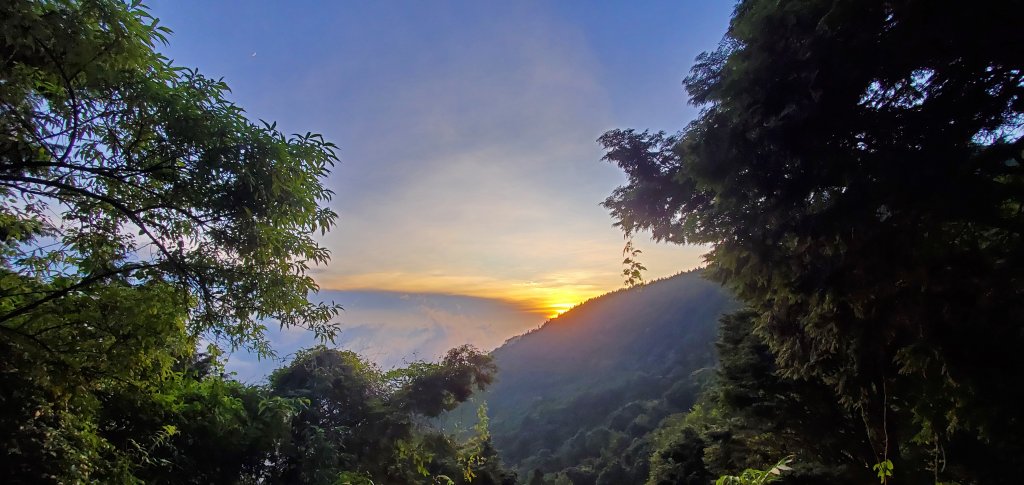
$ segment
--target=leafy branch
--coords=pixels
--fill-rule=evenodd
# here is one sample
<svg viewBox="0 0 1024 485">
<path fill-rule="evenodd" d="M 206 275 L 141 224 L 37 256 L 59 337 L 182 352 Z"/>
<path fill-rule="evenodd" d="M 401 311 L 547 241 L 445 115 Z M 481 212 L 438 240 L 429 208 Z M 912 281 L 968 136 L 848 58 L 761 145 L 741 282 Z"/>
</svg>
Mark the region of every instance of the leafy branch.
<svg viewBox="0 0 1024 485">
<path fill-rule="evenodd" d="M 639 249 L 634 247 L 632 238 L 628 238 L 622 253 L 624 257 L 622 264 L 624 267 L 622 274 L 624 278 L 624 286 L 631 288 L 642 285 L 644 282 L 642 272 L 648 269 L 639 262 L 639 257 L 643 252 Z"/>
</svg>

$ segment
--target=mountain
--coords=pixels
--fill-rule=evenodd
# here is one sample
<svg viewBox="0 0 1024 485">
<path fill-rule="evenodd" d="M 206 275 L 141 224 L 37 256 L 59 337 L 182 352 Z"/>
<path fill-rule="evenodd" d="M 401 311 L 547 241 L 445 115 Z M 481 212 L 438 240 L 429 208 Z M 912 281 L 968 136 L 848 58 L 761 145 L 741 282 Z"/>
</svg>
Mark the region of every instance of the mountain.
<svg viewBox="0 0 1024 485">
<path fill-rule="evenodd" d="M 714 344 L 719 316 L 736 308 L 736 303 L 720 285 L 703 279 L 699 271 L 692 271 L 637 287 L 616 291 L 588 301 L 545 323 L 542 327 L 507 341 L 492 354 L 498 367 L 498 379 L 488 391 L 449 415 L 446 425 L 466 428 L 476 407 L 486 401 L 493 441 L 506 463 L 519 470 L 521 480 L 558 479 L 560 475 L 573 483 L 642 483 L 647 477 L 651 433 L 665 416 L 690 409 L 715 359 Z"/>
</svg>

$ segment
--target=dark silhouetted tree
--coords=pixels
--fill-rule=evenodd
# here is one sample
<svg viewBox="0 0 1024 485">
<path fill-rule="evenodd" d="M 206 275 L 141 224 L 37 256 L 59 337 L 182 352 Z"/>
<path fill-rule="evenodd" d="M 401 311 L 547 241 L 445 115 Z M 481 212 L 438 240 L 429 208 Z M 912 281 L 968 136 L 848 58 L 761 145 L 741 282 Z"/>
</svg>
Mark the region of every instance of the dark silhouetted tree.
<svg viewBox="0 0 1024 485">
<path fill-rule="evenodd" d="M 1024 212 L 1024 51 L 1015 34 L 1020 2 L 995 2 L 985 6 L 917 1 L 832 1 L 784 2 L 749 0 L 738 3 L 728 33 L 717 50 L 701 55 L 684 85 L 702 114 L 677 136 L 617 130 L 601 136 L 607 160 L 622 167 L 630 180 L 604 202 L 626 233 L 649 229 L 659 240 L 710 245 L 708 268 L 758 314 L 754 330 L 765 338 L 783 376 L 825 383 L 846 408 L 862 418 L 877 461 L 892 459 L 898 479 L 923 471 L 965 483 L 1006 483 L 1005 471 L 1024 448 L 1020 404 L 1024 397 L 1024 362 L 1015 357 L 1024 342 L 1024 288 L 1022 284 Z"/>
</svg>

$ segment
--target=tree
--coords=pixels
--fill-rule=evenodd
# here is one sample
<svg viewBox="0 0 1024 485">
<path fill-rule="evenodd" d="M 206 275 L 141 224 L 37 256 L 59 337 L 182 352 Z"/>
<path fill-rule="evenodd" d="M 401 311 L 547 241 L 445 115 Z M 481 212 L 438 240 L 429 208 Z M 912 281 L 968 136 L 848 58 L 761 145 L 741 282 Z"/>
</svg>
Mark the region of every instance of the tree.
<svg viewBox="0 0 1024 485">
<path fill-rule="evenodd" d="M 131 287 L 168 284 L 189 309 L 188 327 L 193 335 L 207 333 L 266 351 L 264 320 L 308 327 L 328 337 L 337 306 L 310 304 L 306 295 L 318 288 L 306 272 L 310 264 L 325 264 L 329 254 L 311 236 L 334 225 L 335 213 L 322 206 L 332 195 L 320 182 L 336 159 L 333 145 L 314 133 L 287 138 L 271 124 L 249 122 L 241 109 L 226 99 L 227 84 L 175 65 L 153 50 L 169 31 L 157 23 L 137 1 L 129 5 L 114 0 L 16 1 L 3 3 L 3 66 L 0 88 L 0 195 L 4 200 L 1 234 L 5 243 L 6 284 L 0 321 L 5 338 L 32 341 L 33 330 L 25 327 L 36 315 L 50 313 L 59 300 L 88 292 L 98 285 L 115 282 Z"/>
<path fill-rule="evenodd" d="M 433 418 L 463 402 L 476 390 L 483 390 L 492 381 L 495 368 L 489 357 L 468 346 L 451 349 L 440 363 L 415 363 L 406 368 L 383 372 L 354 353 L 320 347 L 300 352 L 291 364 L 274 372 L 270 379 L 271 393 L 279 398 L 304 400 L 307 404 L 293 417 L 290 437 L 269 460 L 274 468 L 270 481 L 276 483 L 333 484 L 343 472 L 368 477 L 376 483 L 416 483 L 441 474 L 464 483 L 480 474 L 480 483 L 501 483 L 502 470 L 490 445 L 489 436 L 470 450 L 475 456 L 461 457 L 459 446 L 448 437 L 437 433 L 423 425 L 421 418 Z"/>
<path fill-rule="evenodd" d="M 912 0 L 867 2 L 849 0 L 792 2 L 748 0 L 738 3 L 728 33 L 716 50 L 700 55 L 684 85 L 702 114 L 678 135 L 615 129 L 601 137 L 607 160 L 620 166 L 630 179 L 604 202 L 626 233 L 649 229 L 658 240 L 709 245 L 708 268 L 758 314 L 754 331 L 764 337 L 785 377 L 818 381 L 832 388 L 836 399 L 862 419 L 877 462 L 892 459 L 897 479 L 923 471 L 965 483 L 1003 483 L 1003 473 L 1023 448 L 1019 408 L 1024 388 L 1006 385 L 1024 378 L 1024 361 L 1015 357 L 1024 342 L 1024 286 L 1021 281 L 1024 175 L 1024 54 L 1012 35 L 1018 2 L 1003 2 L 982 8 Z"/>
<path fill-rule="evenodd" d="M 216 356 L 208 356 L 181 365 L 171 377 L 149 382 L 156 389 L 141 389 L 130 387 L 103 395 L 100 417 L 96 418 L 104 438 L 116 449 L 126 450 L 113 474 L 93 476 L 99 482 L 181 483 L 198 484 L 221 483 L 267 483 L 277 449 L 289 437 L 292 418 L 303 408 L 303 401 L 270 395 L 266 387 L 242 384 L 225 376 Z"/>
<path fill-rule="evenodd" d="M 138 3 L 113 0 L 14 0 L 0 3 L 0 269 L 0 474 L 9 483 L 132 481 L 151 475 L 149 456 L 163 456 L 166 444 L 181 439 L 168 403 L 176 400 L 259 403 L 246 391 L 178 374 L 177 366 L 192 359 L 201 338 L 269 353 L 265 324 L 306 327 L 325 339 L 333 336 L 337 305 L 309 303 L 308 296 L 318 288 L 307 272 L 310 265 L 327 263 L 328 253 L 312 236 L 333 226 L 336 214 L 324 206 L 332 195 L 321 182 L 336 159 L 334 145 L 313 134 L 286 137 L 272 124 L 250 122 L 228 98 L 226 84 L 173 64 L 154 50 L 168 32 Z M 127 407 L 154 412 L 138 419 L 116 412 Z"/>
<path fill-rule="evenodd" d="M 751 331 L 758 315 L 750 311 L 740 311 L 721 317 L 718 343 L 719 365 L 713 383 L 704 393 L 699 404 L 681 420 L 666 420 L 658 431 L 658 443 L 651 463 L 657 463 L 661 477 L 684 472 L 701 480 L 700 470 L 715 476 L 734 473 L 746 469 L 758 469 L 782 456 L 794 456 L 792 473 L 787 474 L 787 483 L 845 483 L 861 481 L 864 470 L 874 463 L 872 449 L 866 438 L 861 417 L 839 405 L 831 389 L 819 381 L 787 378 L 778 374 L 775 359 L 762 337 Z M 652 472 L 652 481 L 659 476 Z"/>
<path fill-rule="evenodd" d="M 662 422 L 658 430 L 654 432 L 654 449 L 651 455 L 650 475 L 646 483 L 652 485 L 666 485 L 670 484 L 687 485 L 708 484 L 712 477 L 703 461 L 706 444 L 693 426 L 688 426 L 683 415 L 674 415 Z"/>
</svg>

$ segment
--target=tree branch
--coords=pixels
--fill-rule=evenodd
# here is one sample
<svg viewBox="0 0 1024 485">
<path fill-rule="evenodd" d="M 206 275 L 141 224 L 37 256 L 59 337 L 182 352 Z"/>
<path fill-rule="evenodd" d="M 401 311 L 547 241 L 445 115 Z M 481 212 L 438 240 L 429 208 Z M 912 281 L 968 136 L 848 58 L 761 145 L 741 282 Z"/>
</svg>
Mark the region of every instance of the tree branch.
<svg viewBox="0 0 1024 485">
<path fill-rule="evenodd" d="M 33 302 L 10 311 L 0 317 L 0 323 L 19 317 L 47 303 L 63 297 L 82 289 L 109 277 L 137 270 L 160 266 L 160 263 L 148 263 L 146 264 L 138 264 L 128 265 L 115 270 L 87 277 L 75 284 L 54 292 Z"/>
</svg>

